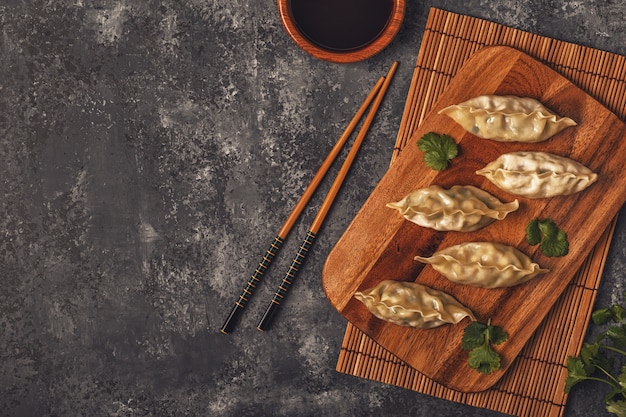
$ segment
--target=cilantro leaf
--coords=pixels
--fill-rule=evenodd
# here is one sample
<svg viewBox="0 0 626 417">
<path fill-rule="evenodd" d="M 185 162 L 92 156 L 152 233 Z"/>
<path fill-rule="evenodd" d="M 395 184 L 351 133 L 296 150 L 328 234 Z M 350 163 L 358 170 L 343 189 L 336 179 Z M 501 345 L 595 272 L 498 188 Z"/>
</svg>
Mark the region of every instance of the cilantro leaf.
<svg viewBox="0 0 626 417">
<path fill-rule="evenodd" d="M 594 310 L 592 314 L 592 319 L 595 325 L 601 325 L 607 322 L 611 319 L 612 319 L 613 314 L 610 308 L 601 308 L 601 309 Z"/>
<path fill-rule="evenodd" d="M 621 348 L 626 347 L 626 331 L 623 326 L 610 326 L 606 331 L 606 335 L 613 343 L 616 347 Z"/>
<path fill-rule="evenodd" d="M 616 321 L 623 322 L 626 317 L 626 309 L 619 305 L 612 305 L 610 309 L 613 317 Z"/>
<path fill-rule="evenodd" d="M 555 223 L 554 222 L 554 221 L 548 218 L 549 219 L 541 220 L 543 221 L 538 221 L 538 226 L 543 236 L 555 236 L 559 229 Z"/>
<path fill-rule="evenodd" d="M 616 415 L 619 417 L 626 417 L 626 401 L 624 400 L 612 400 L 606 402 L 606 411 L 607 411 Z"/>
<path fill-rule="evenodd" d="M 618 377 L 619 384 L 621 389 L 623 390 L 626 389 L 626 374 L 624 367 L 625 368 L 623 365 L 621 372 Z"/>
<path fill-rule="evenodd" d="M 418 148 L 424 153 L 424 160 L 426 165 L 436 170 L 443 170 L 448 167 L 452 159 L 458 155 L 458 146 L 452 137 L 444 134 L 440 135 L 433 132 L 429 132 L 420 138 L 417 143 Z"/>
<path fill-rule="evenodd" d="M 485 341 L 485 332 L 488 326 L 479 322 L 473 322 L 465 328 L 464 333 L 462 339 L 462 348 L 465 350 L 470 350 L 474 349 L 483 345 Z"/>
<path fill-rule="evenodd" d="M 593 362 L 596 368 L 601 368 L 605 370 L 609 370 L 613 368 L 614 362 L 615 362 L 613 357 L 609 357 L 600 351 L 599 351 L 595 358 L 594 357 Z"/>
<path fill-rule="evenodd" d="M 595 310 L 592 314 L 593 323 L 605 328 L 594 337 L 595 343 L 584 343 L 578 356 L 574 357 L 570 356 L 567 363 L 568 374 L 565 385 L 565 393 L 569 392 L 573 386 L 584 380 L 604 383 L 610 387 L 604 398 L 606 410 L 618 416 L 626 417 L 626 366 L 624 362 L 626 343 L 626 309 L 621 305 L 614 305 L 608 308 L 602 308 Z M 614 373 L 615 363 L 620 363 L 619 374 Z"/>
<path fill-rule="evenodd" d="M 535 218 L 530 221 L 526 228 L 526 236 L 527 242 L 531 245 L 535 245 L 541 243 L 541 232 L 539 228 L 539 219 Z"/>
<path fill-rule="evenodd" d="M 622 394 L 623 389 L 619 386 L 615 386 L 605 397 L 604 399 L 607 404 L 617 396 L 619 396 L 622 398 L 624 398 Z"/>
<path fill-rule="evenodd" d="M 490 340 L 492 344 L 497 345 L 498 345 L 504 342 L 508 339 L 508 334 L 501 329 L 500 327 L 496 326 L 490 326 Z"/>
<path fill-rule="evenodd" d="M 441 157 L 441 154 L 436 152 L 426 152 L 423 157 L 426 165 L 435 170 L 440 171 L 445 170 L 449 165 L 449 161 L 446 159 Z"/>
<path fill-rule="evenodd" d="M 540 249 L 546 256 L 553 257 L 563 256 L 567 254 L 569 250 L 569 242 L 568 244 L 567 236 L 564 231 L 560 230 L 556 231 L 556 236 L 552 235 L 546 235 L 540 245 Z"/>
<path fill-rule="evenodd" d="M 473 322 L 465 328 L 462 340 L 462 346 L 464 350 L 469 350 L 468 363 L 470 367 L 481 373 L 488 374 L 500 369 L 500 356 L 491 348 L 490 344 L 499 344 L 505 341 L 508 337 L 507 333 L 503 331 L 500 327 L 491 325 L 490 319 L 486 324 L 478 322 Z"/>
<path fill-rule="evenodd" d="M 472 350 L 469 354 L 468 362 L 470 367 L 477 370 L 479 372 L 485 374 L 489 374 L 499 369 L 500 367 L 500 356 L 487 345 L 484 345 Z"/>
<path fill-rule="evenodd" d="M 603 354 L 600 350 L 601 345 L 598 342 L 594 343 L 583 343 L 579 357 L 583 364 L 585 373 L 588 377 L 592 375 L 596 368 L 601 368 L 607 370 L 612 369 L 614 361 L 610 358 Z"/>
<path fill-rule="evenodd" d="M 564 389 L 565 393 L 569 393 L 572 387 L 578 383 L 585 380 L 588 376 L 586 371 L 585 366 L 580 358 L 576 357 L 570 356 L 567 362 L 568 375 L 566 379 L 565 387 Z"/>
<path fill-rule="evenodd" d="M 529 223 L 526 228 L 526 236 L 527 242 L 531 245 L 540 244 L 540 249 L 547 257 L 556 257 L 565 256 L 569 251 L 569 244 L 566 233 L 562 230 L 550 219 L 541 220 L 534 218 Z"/>
</svg>

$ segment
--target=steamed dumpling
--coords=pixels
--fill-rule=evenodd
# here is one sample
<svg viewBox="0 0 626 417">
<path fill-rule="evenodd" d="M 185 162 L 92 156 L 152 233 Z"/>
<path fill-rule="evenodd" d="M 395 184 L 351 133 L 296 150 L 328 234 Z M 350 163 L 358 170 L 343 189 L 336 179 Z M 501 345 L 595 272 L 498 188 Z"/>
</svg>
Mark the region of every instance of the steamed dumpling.
<svg viewBox="0 0 626 417">
<path fill-rule="evenodd" d="M 495 221 L 504 219 L 507 214 L 518 209 L 519 205 L 518 200 L 505 204 L 487 192 L 470 185 L 464 186 L 456 185 L 447 190 L 436 185 L 414 191 L 397 202 L 387 204 L 388 207 L 397 209 L 406 219 L 421 226 L 430 228 L 440 231 L 460 231 L 467 232 L 477 230 Z"/>
<path fill-rule="evenodd" d="M 561 117 L 553 113 L 538 101 L 532 98 L 512 96 L 483 95 L 471 99 L 462 103 L 444 108 L 438 113 L 447 115 L 469 132 L 481 138 L 504 142 L 523 142 L 532 143 L 546 140 L 567 127 L 576 125 L 575 121 L 567 117 Z"/>
<path fill-rule="evenodd" d="M 437 327 L 448 323 L 455 324 L 468 317 L 473 321 L 477 321 L 472 312 L 447 293 L 413 282 L 404 282 L 389 280 L 384 280 L 375 287 L 364 291 L 355 293 L 355 297 L 365 305 L 372 314 L 378 318 L 394 324 L 425 329 Z"/>
<path fill-rule="evenodd" d="M 549 272 L 549 271 L 532 262 L 530 258 L 514 247 L 499 243 L 485 242 L 468 242 L 446 248 L 429 257 L 415 256 L 415 260 L 432 265 L 434 269 L 453 282 L 477 287 L 488 288 L 511 287 L 525 282 L 540 274 Z"/>
<path fill-rule="evenodd" d="M 598 176 L 588 168 L 576 161 L 563 157 L 543 152 L 513 152 L 502 155 L 476 173 L 484 176 L 501 189 L 510 193 L 531 198 L 541 198 L 572 194 L 583 190 L 596 181 Z"/>
</svg>

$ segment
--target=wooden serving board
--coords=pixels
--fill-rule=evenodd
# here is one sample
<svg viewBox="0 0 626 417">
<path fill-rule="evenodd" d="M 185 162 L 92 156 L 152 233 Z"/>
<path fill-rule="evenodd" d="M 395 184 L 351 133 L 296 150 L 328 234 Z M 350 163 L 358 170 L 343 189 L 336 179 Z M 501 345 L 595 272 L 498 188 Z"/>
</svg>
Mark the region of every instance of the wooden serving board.
<svg viewBox="0 0 626 417">
<path fill-rule="evenodd" d="M 424 165 L 421 151 L 413 144 L 406 147 L 379 183 L 329 255 L 323 270 L 323 286 L 329 300 L 344 317 L 379 344 L 412 367 L 437 382 L 457 391 L 476 392 L 489 388 L 502 376 L 580 267 L 586 256 L 626 200 L 626 178 L 622 161 L 626 154 L 626 125 L 607 109 L 557 73 L 525 54 L 509 47 L 496 46 L 485 48 L 473 55 L 460 70 L 414 135 L 413 142 L 430 131 L 449 134 L 459 143 L 460 154 L 446 171 L 436 172 Z M 353 295 L 357 291 L 371 288 L 384 279 L 418 282 L 451 294 L 474 312 L 480 322 L 490 320 L 510 334 L 509 340 L 495 348 L 502 357 L 502 369 L 488 375 L 480 374 L 467 366 L 467 353 L 461 349 L 462 334 L 469 321 L 427 330 L 408 328 L 387 323 L 374 317 Z M 482 94 L 515 95 L 535 98 L 560 115 L 570 117 L 579 123 L 544 142 L 532 144 L 502 143 L 481 139 L 467 132 L 445 115 L 437 115 L 438 110 Z M 386 203 L 399 200 L 411 191 L 437 183 L 446 188 L 458 184 L 476 185 L 506 202 L 518 198 L 521 209 L 475 233 L 437 232 L 408 222 L 394 210 L 386 207 Z M 438 250 L 467 241 L 495 241 L 515 246 L 551 272 L 518 286 L 504 289 L 483 289 L 452 283 L 428 266 L 413 260 L 415 255 L 429 256 Z M 499 189 L 475 172 L 502 154 L 520 150 L 538 150 L 565 156 L 580 162 L 600 175 L 598 181 L 585 190 L 574 195 L 535 200 L 511 195 Z M 525 241 L 525 227 L 533 217 L 553 219 L 568 235 L 570 243 L 569 255 L 559 258 L 549 258 Z"/>
</svg>

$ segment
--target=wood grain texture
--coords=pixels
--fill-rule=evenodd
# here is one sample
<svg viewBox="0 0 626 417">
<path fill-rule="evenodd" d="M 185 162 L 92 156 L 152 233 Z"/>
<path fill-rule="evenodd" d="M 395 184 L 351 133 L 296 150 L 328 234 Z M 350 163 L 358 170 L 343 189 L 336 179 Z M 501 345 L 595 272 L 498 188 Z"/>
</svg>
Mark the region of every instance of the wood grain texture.
<svg viewBox="0 0 626 417">
<path fill-rule="evenodd" d="M 504 47 L 490 47 L 477 52 L 458 73 L 413 137 L 412 143 L 429 131 L 451 134 L 460 144 L 461 154 L 447 171 L 437 173 L 423 166 L 420 152 L 410 143 L 381 181 L 329 256 L 323 272 L 323 284 L 330 301 L 350 322 L 400 359 L 432 379 L 450 388 L 465 392 L 486 390 L 502 376 L 581 265 L 584 259 L 624 202 L 626 184 L 621 175 L 620 156 L 624 151 L 625 126 L 616 116 L 558 74 L 519 51 Z M 514 197 L 503 192 L 473 172 L 503 153 L 523 149 L 543 150 L 570 157 L 581 162 L 600 174 L 599 181 L 583 192 L 575 195 L 543 200 L 520 199 L 521 208 L 506 219 L 471 234 L 434 232 L 408 222 L 385 207 L 385 203 L 398 200 L 410 191 L 434 183 L 448 187 L 457 184 L 473 184 L 490 192 L 504 201 L 511 201 Z M 416 281 L 448 292 L 472 309 L 481 320 L 491 319 L 510 333 L 512 338 L 497 349 L 503 357 L 503 370 L 490 375 L 481 375 L 466 366 L 466 353 L 459 347 L 465 323 L 428 330 L 410 329 L 389 324 L 375 318 L 353 296 L 355 291 L 372 287 L 382 279 Z M 577 127 L 567 129 L 546 142 L 535 144 L 502 144 L 477 138 L 466 132 L 446 116 L 436 114 L 436 110 L 481 94 L 513 94 L 537 98 L 557 113 L 571 117 L 579 123 Z M 451 283 L 428 267 L 412 260 L 416 253 L 427 257 L 438 249 L 469 240 L 494 240 L 514 245 L 552 272 L 528 283 L 510 289 L 484 290 Z M 524 242 L 524 227 L 533 216 L 552 217 L 570 236 L 570 254 L 563 258 L 547 258 Z"/>
</svg>

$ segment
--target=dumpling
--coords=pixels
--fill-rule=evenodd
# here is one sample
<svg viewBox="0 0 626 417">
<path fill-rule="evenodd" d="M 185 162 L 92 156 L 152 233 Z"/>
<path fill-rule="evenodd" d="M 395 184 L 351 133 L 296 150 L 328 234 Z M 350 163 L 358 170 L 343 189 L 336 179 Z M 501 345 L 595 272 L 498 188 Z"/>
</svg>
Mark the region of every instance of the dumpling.
<svg viewBox="0 0 626 417">
<path fill-rule="evenodd" d="M 365 305 L 372 314 L 378 318 L 394 324 L 425 329 L 437 327 L 447 323 L 456 324 L 467 316 L 473 321 L 477 321 L 472 312 L 447 293 L 413 282 L 405 282 L 389 280 L 384 280 L 375 287 L 364 291 L 355 293 L 355 297 Z"/>
<path fill-rule="evenodd" d="M 542 198 L 572 194 L 583 190 L 596 181 L 598 176 L 588 168 L 576 161 L 548 153 L 534 151 L 536 152 L 515 152 L 504 154 L 475 173 L 484 176 L 501 189 L 510 193 L 531 198 Z"/>
<path fill-rule="evenodd" d="M 532 143 L 546 140 L 567 127 L 576 125 L 575 121 L 567 117 L 561 117 L 553 113 L 537 100 L 529 97 L 483 95 L 471 99 L 462 103 L 444 108 L 438 113 L 447 115 L 469 132 L 482 138 L 503 142 L 523 142 Z"/>
<path fill-rule="evenodd" d="M 504 204 L 498 199 L 487 192 L 470 185 L 456 185 L 447 190 L 436 185 L 414 191 L 397 202 L 389 203 L 385 206 L 397 209 L 406 219 L 421 226 L 430 228 L 440 231 L 460 231 L 467 232 L 477 230 L 495 221 L 504 219 L 509 213 L 518 209 L 520 204 L 516 201 Z"/>
<path fill-rule="evenodd" d="M 468 242 L 446 248 L 429 257 L 415 256 L 415 260 L 432 265 L 434 269 L 450 280 L 456 283 L 485 288 L 511 287 L 525 282 L 540 274 L 549 272 L 549 270 L 541 268 L 538 264 L 532 262 L 530 258 L 514 247 L 499 243 L 485 242 Z"/>
</svg>

